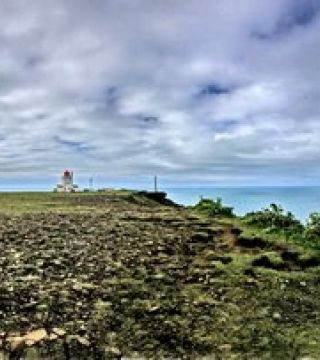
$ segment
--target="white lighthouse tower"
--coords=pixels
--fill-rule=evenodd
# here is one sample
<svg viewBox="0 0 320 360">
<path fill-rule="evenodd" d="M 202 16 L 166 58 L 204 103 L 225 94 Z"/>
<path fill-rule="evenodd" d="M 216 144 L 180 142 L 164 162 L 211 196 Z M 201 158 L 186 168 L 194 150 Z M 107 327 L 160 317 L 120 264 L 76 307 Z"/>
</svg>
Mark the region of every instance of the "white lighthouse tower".
<svg viewBox="0 0 320 360">
<path fill-rule="evenodd" d="M 56 190 L 56 191 L 61 192 L 74 192 L 78 190 L 78 185 L 74 184 L 73 181 L 73 171 L 67 170 L 65 170 L 61 178 L 61 183 L 57 185 Z"/>
</svg>

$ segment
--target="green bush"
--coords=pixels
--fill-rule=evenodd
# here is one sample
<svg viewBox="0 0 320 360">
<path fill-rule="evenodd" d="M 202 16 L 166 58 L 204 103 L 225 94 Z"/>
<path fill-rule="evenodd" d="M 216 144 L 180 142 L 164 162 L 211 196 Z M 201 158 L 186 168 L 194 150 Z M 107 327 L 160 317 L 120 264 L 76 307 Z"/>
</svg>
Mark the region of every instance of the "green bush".
<svg viewBox="0 0 320 360">
<path fill-rule="evenodd" d="M 232 217 L 236 216 L 233 213 L 233 209 L 234 208 L 223 205 L 222 200 L 221 198 L 213 199 L 208 199 L 202 198 L 193 208 L 198 211 L 206 214 L 210 216 L 219 216 Z"/>
<path fill-rule="evenodd" d="M 302 233 L 305 227 L 294 216 L 291 212 L 285 212 L 281 206 L 274 204 L 272 204 L 267 208 L 259 211 L 247 213 L 244 217 L 245 222 L 250 225 L 253 225 L 260 228 L 266 229 L 270 232 L 276 232 L 281 231 L 290 234 Z"/>
<path fill-rule="evenodd" d="M 320 213 L 311 213 L 308 219 L 306 224 L 304 237 L 306 242 L 308 242 L 309 247 L 317 249 L 320 249 Z"/>
</svg>

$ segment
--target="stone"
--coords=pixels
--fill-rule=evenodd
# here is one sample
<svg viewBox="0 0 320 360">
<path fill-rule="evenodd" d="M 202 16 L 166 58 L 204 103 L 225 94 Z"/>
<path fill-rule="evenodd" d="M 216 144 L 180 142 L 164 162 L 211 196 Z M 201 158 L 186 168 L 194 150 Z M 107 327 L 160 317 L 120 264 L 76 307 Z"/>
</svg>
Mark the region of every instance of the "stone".
<svg viewBox="0 0 320 360">
<path fill-rule="evenodd" d="M 54 333 L 60 337 L 64 337 L 62 336 L 66 335 L 66 331 L 64 329 L 55 327 L 52 329 L 53 333 Z"/>
<path fill-rule="evenodd" d="M 282 316 L 281 315 L 279 312 L 274 312 L 272 315 L 273 319 L 278 320 L 280 320 Z"/>
<path fill-rule="evenodd" d="M 47 338 L 47 331 L 44 329 L 39 329 L 30 332 L 23 336 L 10 336 L 6 339 L 10 345 L 10 349 L 13 351 L 17 350 L 24 347 L 25 345 L 28 346 L 32 346 L 37 343 Z"/>
<path fill-rule="evenodd" d="M 122 354 L 121 350 L 118 348 L 114 346 L 109 346 L 111 347 L 106 347 L 105 350 L 106 353 L 112 355 L 117 356 L 121 356 Z"/>
</svg>

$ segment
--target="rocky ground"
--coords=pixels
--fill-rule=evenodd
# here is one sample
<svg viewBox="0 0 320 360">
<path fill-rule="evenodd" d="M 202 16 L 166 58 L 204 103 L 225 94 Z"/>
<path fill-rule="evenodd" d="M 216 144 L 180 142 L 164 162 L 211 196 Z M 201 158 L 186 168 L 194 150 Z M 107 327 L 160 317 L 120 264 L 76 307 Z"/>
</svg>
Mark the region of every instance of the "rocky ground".
<svg viewBox="0 0 320 360">
<path fill-rule="evenodd" d="M 204 218 L 188 209 L 159 204 L 140 195 L 125 194 L 73 195 L 65 197 L 53 196 L 46 211 L 31 211 L 3 212 L 0 217 L 0 359 L 81 359 L 152 358 L 271 359 L 320 359 L 320 261 L 318 256 L 282 243 L 271 243 L 259 238 L 246 238 L 237 227 L 221 219 Z"/>
</svg>

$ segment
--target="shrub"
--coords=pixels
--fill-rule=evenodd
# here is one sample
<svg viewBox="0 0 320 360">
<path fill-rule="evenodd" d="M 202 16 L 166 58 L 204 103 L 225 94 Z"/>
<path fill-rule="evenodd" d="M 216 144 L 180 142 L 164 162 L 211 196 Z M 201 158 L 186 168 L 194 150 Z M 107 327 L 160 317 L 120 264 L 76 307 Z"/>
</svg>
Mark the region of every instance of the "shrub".
<svg viewBox="0 0 320 360">
<path fill-rule="evenodd" d="M 193 208 L 196 210 L 206 214 L 210 216 L 219 216 L 234 217 L 233 210 L 233 209 L 234 208 L 223 205 L 222 200 L 221 198 L 213 199 L 208 199 L 202 198 Z"/>
<path fill-rule="evenodd" d="M 284 211 L 281 206 L 275 204 L 271 204 L 268 208 L 255 212 L 251 212 L 245 215 L 244 219 L 247 224 L 256 226 L 260 228 L 266 229 L 270 232 L 274 232 L 281 231 L 291 234 L 296 233 L 302 233 L 304 228 L 300 221 L 296 219 L 292 213 Z"/>
<path fill-rule="evenodd" d="M 306 228 L 306 236 L 312 238 L 320 238 L 320 213 L 311 213 L 307 221 Z"/>
<path fill-rule="evenodd" d="M 320 213 L 311 213 L 308 219 L 305 227 L 304 238 L 305 245 L 313 249 L 320 250 Z"/>
</svg>

